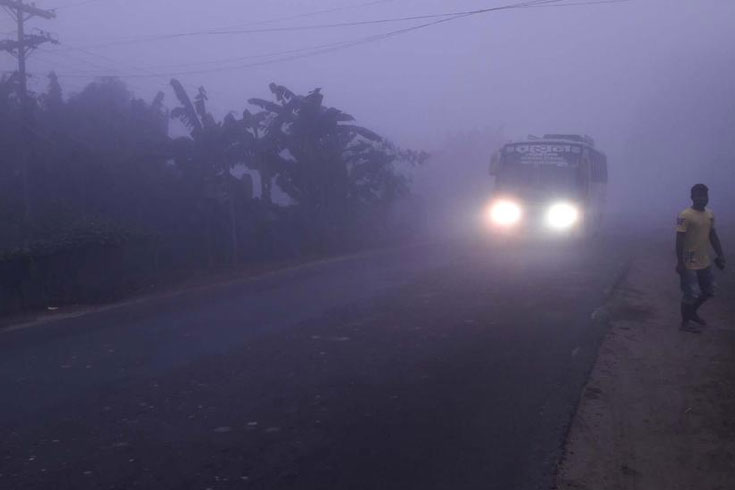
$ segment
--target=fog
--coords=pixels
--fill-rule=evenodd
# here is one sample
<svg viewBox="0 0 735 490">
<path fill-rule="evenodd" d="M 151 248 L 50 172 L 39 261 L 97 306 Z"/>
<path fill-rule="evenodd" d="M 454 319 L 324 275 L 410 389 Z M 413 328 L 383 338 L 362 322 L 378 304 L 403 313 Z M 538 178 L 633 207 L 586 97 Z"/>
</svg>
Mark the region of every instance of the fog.
<svg viewBox="0 0 735 490">
<path fill-rule="evenodd" d="M 735 0 L 0 0 L 0 397 L 0 489 L 165 488 L 374 489 L 605 488 L 611 480 L 640 488 L 735 488 L 733 440 L 735 277 L 724 263 L 735 234 Z M 712 234 L 707 210 L 687 211 L 692 184 L 707 183 L 719 230 Z M 17 17 L 34 4 L 57 16 L 27 19 L 25 39 L 14 43 Z M 43 41 L 29 56 L 27 78 L 9 52 Z M 703 241 L 708 236 L 717 256 L 709 268 Z M 715 280 L 722 286 L 702 311 L 710 326 L 696 312 L 713 294 Z"/>
<path fill-rule="evenodd" d="M 725 0 L 632 0 L 628 2 L 512 9 L 469 16 L 392 37 L 313 55 L 309 52 L 265 58 L 259 56 L 360 39 L 434 21 L 430 19 L 341 27 L 156 38 L 195 31 L 256 30 L 384 19 L 478 9 L 509 4 L 498 1 L 395 0 L 364 2 L 356 0 L 196 1 L 131 0 L 37 1 L 39 8 L 57 8 L 57 19 L 31 21 L 33 27 L 51 32 L 61 43 L 57 46 L 46 45 L 33 54 L 28 65 L 35 89 L 45 85 L 44 73 L 55 69 L 68 95 L 98 76 L 120 76 L 137 95 L 150 100 L 159 89 L 166 92 L 168 106 L 176 105 L 167 82 L 174 75 L 190 90 L 203 85 L 210 95 L 210 108 L 219 116 L 245 108 L 247 97 L 268 97 L 268 84 L 274 81 L 302 94 L 321 87 L 327 103 L 353 114 L 360 123 L 406 147 L 427 150 L 436 154 L 416 175 L 416 191 L 429 200 L 458 196 L 486 180 L 489 151 L 501 140 L 551 132 L 589 133 L 608 156 L 610 167 L 610 201 L 615 209 L 666 221 L 687 202 L 688 187 L 696 181 L 708 182 L 712 190 L 712 206 L 723 213 L 733 203 L 724 201 L 732 189 L 735 142 L 735 3 Z M 0 70 L 14 70 L 13 58 L 1 56 Z M 11 32 L 14 27 L 7 16 L 2 16 L 0 32 Z M 464 136 L 467 145 L 476 145 L 458 155 L 456 141 Z"/>
</svg>

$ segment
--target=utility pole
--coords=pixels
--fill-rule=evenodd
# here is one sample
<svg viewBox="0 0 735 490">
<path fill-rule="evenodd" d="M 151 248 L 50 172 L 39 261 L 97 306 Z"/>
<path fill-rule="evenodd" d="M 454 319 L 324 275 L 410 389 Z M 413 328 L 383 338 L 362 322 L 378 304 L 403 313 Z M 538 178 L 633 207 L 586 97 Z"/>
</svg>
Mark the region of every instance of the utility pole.
<svg viewBox="0 0 735 490">
<path fill-rule="evenodd" d="M 45 19 L 51 19 L 56 17 L 54 11 L 40 9 L 33 5 L 27 4 L 22 0 L 0 0 L 0 7 L 4 8 L 17 23 L 17 40 L 0 40 L 0 51 L 5 51 L 18 59 L 18 92 L 21 108 L 21 135 L 22 133 L 21 165 L 23 200 L 23 239 L 27 240 L 31 219 L 31 200 L 29 188 L 29 162 L 32 149 L 31 113 L 28 97 L 26 63 L 28 54 L 41 45 L 48 42 L 57 43 L 48 34 L 44 33 L 29 35 L 25 33 L 25 22 L 34 17 L 39 17 Z"/>
</svg>

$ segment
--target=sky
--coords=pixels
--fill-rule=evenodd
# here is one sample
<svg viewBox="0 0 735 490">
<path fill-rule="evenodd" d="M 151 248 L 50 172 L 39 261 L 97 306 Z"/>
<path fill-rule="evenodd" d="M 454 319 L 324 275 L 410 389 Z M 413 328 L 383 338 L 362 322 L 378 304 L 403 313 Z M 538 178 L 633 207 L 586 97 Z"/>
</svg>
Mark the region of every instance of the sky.
<svg viewBox="0 0 735 490">
<path fill-rule="evenodd" d="M 735 161 L 735 2 L 728 0 L 632 0 L 621 3 L 511 9 L 473 15 L 356 46 L 351 42 L 434 21 L 430 19 L 332 27 L 328 25 L 475 10 L 511 4 L 515 0 L 300 0 L 206 0 L 36 0 L 38 8 L 56 8 L 56 20 L 34 19 L 29 26 L 51 32 L 61 44 L 40 49 L 28 62 L 35 88 L 44 85 L 43 74 L 55 69 L 68 95 L 99 75 L 120 75 L 137 95 L 150 100 L 159 89 L 166 92 L 169 106 L 176 105 L 167 80 L 177 76 L 192 93 L 199 85 L 208 89 L 211 110 L 219 116 L 246 108 L 248 97 L 269 97 L 268 84 L 274 81 L 300 93 L 321 87 L 327 103 L 355 116 L 358 122 L 408 147 L 440 151 L 451 133 L 501 131 L 506 139 L 553 132 L 590 133 L 610 159 L 611 197 L 619 204 L 657 214 L 685 204 L 689 186 L 696 181 L 710 181 L 714 197 L 735 194 Z M 434 165 L 465 165 L 466 175 L 487 177 L 487 161 L 476 158 L 461 162 L 436 158 Z M 7 15 L 0 15 L 0 37 L 11 35 L 14 27 Z M 14 59 L 0 53 L 0 70 L 13 70 Z M 310 48 L 336 45 L 344 48 L 307 56 Z M 461 192 L 462 181 L 446 182 L 448 191 Z M 208 35 L 184 36 L 193 31 L 211 31 Z M 293 29 L 317 25 L 321 28 Z M 659 193 L 651 200 L 651 189 Z"/>
</svg>

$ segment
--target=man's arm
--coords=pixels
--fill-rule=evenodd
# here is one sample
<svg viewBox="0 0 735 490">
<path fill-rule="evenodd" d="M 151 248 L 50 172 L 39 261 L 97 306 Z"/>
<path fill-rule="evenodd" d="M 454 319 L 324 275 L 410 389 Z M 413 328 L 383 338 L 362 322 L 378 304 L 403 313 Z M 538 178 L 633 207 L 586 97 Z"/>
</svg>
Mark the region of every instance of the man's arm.
<svg viewBox="0 0 735 490">
<path fill-rule="evenodd" d="M 684 262 L 683 257 L 684 241 L 686 233 L 678 231 L 676 234 L 676 255 L 677 259 L 676 272 L 680 274 L 684 271 Z"/>
<path fill-rule="evenodd" d="M 709 236 L 710 242 L 717 256 L 715 263 L 719 269 L 724 269 L 726 260 L 725 259 L 720 240 L 715 228 L 712 228 Z"/>
</svg>

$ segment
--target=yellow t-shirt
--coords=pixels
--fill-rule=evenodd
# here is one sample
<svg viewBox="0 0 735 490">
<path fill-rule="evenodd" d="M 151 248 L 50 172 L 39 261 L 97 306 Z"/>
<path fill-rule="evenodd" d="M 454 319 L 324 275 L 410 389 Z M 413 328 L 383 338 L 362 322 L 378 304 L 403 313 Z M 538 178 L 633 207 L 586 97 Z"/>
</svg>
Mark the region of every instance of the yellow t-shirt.
<svg viewBox="0 0 735 490">
<path fill-rule="evenodd" d="M 709 247 L 710 242 L 709 238 L 711 230 L 714 228 L 714 215 L 712 211 L 706 207 L 704 211 L 699 211 L 690 207 L 680 213 L 677 220 L 677 232 L 685 233 L 685 237 L 683 247 L 683 256 L 684 264 L 687 269 L 695 270 L 704 269 L 710 266 Z"/>
</svg>

